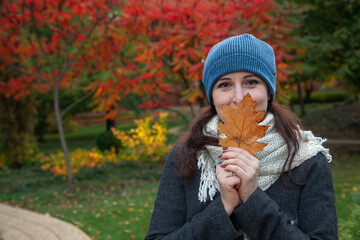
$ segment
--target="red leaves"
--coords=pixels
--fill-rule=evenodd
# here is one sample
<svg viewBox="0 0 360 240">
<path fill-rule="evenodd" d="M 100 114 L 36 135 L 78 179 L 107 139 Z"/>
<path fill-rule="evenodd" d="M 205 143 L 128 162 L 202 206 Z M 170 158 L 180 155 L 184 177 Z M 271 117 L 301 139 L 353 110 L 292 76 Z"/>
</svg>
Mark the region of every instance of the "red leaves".
<svg viewBox="0 0 360 240">
<path fill-rule="evenodd" d="M 202 70 L 204 64 L 203 63 L 200 63 L 193 65 L 189 68 L 188 73 L 191 74 Z"/>
<path fill-rule="evenodd" d="M 249 32 L 268 41 L 274 46 L 279 66 L 285 67 L 283 59 L 290 59 L 286 52 L 286 31 L 290 28 L 285 14 L 277 9 L 275 4 L 267 0 L 233 0 L 229 1 L 217 0 L 182 0 L 174 1 L 152 0 L 130 0 L 125 2 L 101 0 L 96 1 L 88 0 L 77 1 L 41 0 L 13 1 L 6 0 L 0 12 L 0 26 L 2 33 L 0 37 L 0 54 L 7 61 L 19 64 L 24 68 L 33 68 L 32 72 L 42 76 L 42 80 L 33 77 L 23 80 L 16 79 L 18 85 L 3 84 L 0 92 L 8 91 L 13 93 L 36 90 L 47 91 L 49 87 L 38 88 L 45 83 L 50 85 L 55 82 L 54 77 L 60 77 L 65 61 L 69 64 L 65 75 L 63 76 L 61 86 L 74 85 L 82 79 L 91 77 L 95 82 L 88 88 L 92 90 L 101 85 L 96 101 L 100 110 L 108 109 L 127 94 L 133 93 L 152 100 L 140 106 L 146 108 L 168 105 L 167 99 L 175 94 L 166 92 L 172 87 L 182 94 L 183 100 L 193 103 L 204 97 L 198 86 L 201 80 L 203 63 L 211 46 L 229 36 Z M 277 76 L 283 77 L 287 74 L 281 68 Z M 279 17 L 273 12 L 274 8 L 284 16 Z M 92 33 L 88 35 L 94 24 L 97 24 Z M 105 72 L 109 73 L 106 77 L 98 75 Z M 53 70 L 48 66 L 49 62 L 53 64 Z M 29 32 L 30 25 L 33 30 Z M 274 40 L 284 38 L 277 42 Z"/>
<path fill-rule="evenodd" d="M 51 41 L 53 42 L 57 42 L 56 43 L 64 37 L 60 34 L 56 32 L 55 33 L 53 36 Z"/>
<path fill-rule="evenodd" d="M 94 38 L 92 35 L 87 44 L 83 44 L 91 28 L 94 24 L 96 19 L 91 20 L 89 17 L 104 15 L 104 11 L 109 11 L 106 6 L 104 0 L 94 1 L 86 0 L 79 2 L 75 0 L 60 1 L 56 0 L 43 1 L 41 0 L 28 0 L 24 1 L 5 1 L 0 12 L 0 26 L 2 33 L 0 36 L 0 54 L 2 57 L 0 64 L 5 64 L 10 63 L 24 70 L 27 74 L 16 78 L 10 79 L 3 83 L 0 92 L 6 92 L 8 96 L 15 96 L 18 98 L 37 90 L 44 92 L 50 89 L 49 85 L 54 84 L 56 78 L 60 78 L 61 86 L 67 87 L 69 81 L 77 81 L 78 74 L 87 62 L 100 61 L 98 55 L 91 54 L 99 38 Z M 66 76 L 59 73 L 63 71 L 64 63 L 67 63 Z M 80 51 L 76 60 L 75 57 L 77 51 Z M 82 55 L 88 60 L 78 58 Z"/>
<path fill-rule="evenodd" d="M 157 101 L 149 100 L 143 103 L 138 106 L 141 109 L 153 109 L 158 107 L 162 107 L 166 108 L 170 106 L 171 104 L 169 102 L 163 101 Z"/>
<path fill-rule="evenodd" d="M 86 35 L 84 34 L 77 34 L 76 37 L 76 39 L 80 41 L 84 41 L 86 39 Z"/>
<path fill-rule="evenodd" d="M 139 77 L 140 79 L 151 80 L 152 78 L 152 76 L 148 73 L 142 73 Z"/>
<path fill-rule="evenodd" d="M 150 0 L 140 2 L 135 0 L 129 0 L 124 10 L 127 15 L 125 18 L 128 25 L 131 26 L 128 30 L 133 34 L 137 35 L 139 40 L 143 39 L 146 41 L 138 41 L 137 45 L 142 47 L 138 48 L 136 60 L 139 64 L 143 64 L 148 68 L 148 72 L 153 76 L 157 74 L 158 69 L 157 64 L 162 61 L 165 67 L 168 67 L 172 74 L 180 74 L 184 83 L 182 87 L 184 91 L 190 84 L 201 82 L 202 65 L 207 53 L 212 45 L 225 38 L 246 32 L 250 32 L 258 37 L 275 35 L 281 31 L 281 35 L 285 34 L 281 28 L 288 25 L 285 17 L 279 21 L 275 29 L 272 23 L 273 18 L 271 16 L 272 12 L 275 8 L 275 4 L 267 0 L 254 0 L 226 1 L 186 0 L 172 1 Z M 195 92 L 186 95 L 189 102 L 192 102 L 200 96 L 200 92 Z M 280 49 L 275 49 L 276 53 L 285 52 L 284 48 Z M 282 59 L 277 59 L 279 64 L 283 63 Z M 271 42 L 274 38 L 271 37 L 266 40 Z M 251 21 L 243 21 L 241 20 L 251 19 Z M 172 84 L 178 84 L 174 80 Z M 199 94 L 195 97 L 194 93 Z M 283 53 L 279 56 L 285 56 Z M 283 76 L 280 72 L 279 76 Z"/>
</svg>

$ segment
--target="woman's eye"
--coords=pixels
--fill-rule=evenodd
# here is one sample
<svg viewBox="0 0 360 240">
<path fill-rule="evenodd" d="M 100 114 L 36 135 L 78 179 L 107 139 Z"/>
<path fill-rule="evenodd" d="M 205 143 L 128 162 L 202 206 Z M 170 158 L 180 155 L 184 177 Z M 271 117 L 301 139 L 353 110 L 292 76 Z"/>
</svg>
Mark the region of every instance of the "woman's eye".
<svg viewBox="0 0 360 240">
<path fill-rule="evenodd" d="M 225 82 L 220 84 L 219 83 L 218 88 L 223 88 L 231 86 L 229 85 L 231 84 Z"/>
<path fill-rule="evenodd" d="M 256 80 L 248 80 L 247 82 L 246 80 L 246 85 L 254 85 L 258 83 L 258 81 Z"/>
</svg>

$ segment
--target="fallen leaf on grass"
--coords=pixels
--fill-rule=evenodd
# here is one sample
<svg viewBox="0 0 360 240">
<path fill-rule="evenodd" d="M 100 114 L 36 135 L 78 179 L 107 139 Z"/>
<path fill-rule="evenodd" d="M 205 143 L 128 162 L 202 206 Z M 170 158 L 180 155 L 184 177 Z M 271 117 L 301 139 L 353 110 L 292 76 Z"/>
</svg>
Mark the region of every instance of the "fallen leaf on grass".
<svg viewBox="0 0 360 240">
<path fill-rule="evenodd" d="M 256 140 L 265 136 L 265 133 L 269 126 L 259 126 L 258 123 L 263 120 L 265 115 L 265 111 L 260 111 L 256 112 L 255 107 L 256 103 L 252 99 L 248 93 L 241 102 L 236 102 L 236 107 L 234 108 L 231 106 L 223 106 L 223 111 L 222 116 L 226 123 L 218 123 L 219 132 L 225 134 L 227 138 L 219 140 L 219 144 L 224 147 L 237 147 L 242 148 L 253 154 L 262 150 L 267 144 L 261 143 L 256 141 Z"/>
</svg>

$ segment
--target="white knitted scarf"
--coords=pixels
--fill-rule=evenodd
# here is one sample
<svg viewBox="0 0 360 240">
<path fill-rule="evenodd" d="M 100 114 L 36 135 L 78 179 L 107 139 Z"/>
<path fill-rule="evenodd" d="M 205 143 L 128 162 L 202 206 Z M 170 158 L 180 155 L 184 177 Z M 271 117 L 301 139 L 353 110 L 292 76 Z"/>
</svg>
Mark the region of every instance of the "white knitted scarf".
<svg viewBox="0 0 360 240">
<path fill-rule="evenodd" d="M 256 141 L 266 143 L 266 147 L 261 152 L 255 153 L 256 157 L 260 161 L 258 185 L 264 191 L 270 187 L 279 177 L 281 174 L 283 165 L 288 155 L 288 149 L 284 140 L 277 131 L 275 127 L 275 120 L 273 114 L 268 112 L 263 121 L 258 124 L 264 126 L 269 126 L 264 137 Z M 211 201 L 218 190 L 219 191 L 219 185 L 215 175 L 215 168 L 219 161 L 219 155 L 221 155 L 223 151 L 222 147 L 214 146 L 206 146 L 207 150 L 203 150 L 198 156 L 198 167 L 201 171 L 200 186 L 199 185 L 198 199 L 202 202 L 206 202 L 209 197 Z M 323 147 L 321 144 L 327 140 L 317 137 L 315 137 L 311 131 L 300 131 L 301 135 L 299 146 L 299 150 L 295 156 L 290 169 L 294 168 L 315 155 L 321 151 L 330 163 L 333 157 L 329 154 L 329 150 Z M 226 138 L 226 136 L 218 132 L 218 127 L 219 117 L 216 115 L 210 120 L 205 129 L 204 134 L 219 138 Z"/>
</svg>

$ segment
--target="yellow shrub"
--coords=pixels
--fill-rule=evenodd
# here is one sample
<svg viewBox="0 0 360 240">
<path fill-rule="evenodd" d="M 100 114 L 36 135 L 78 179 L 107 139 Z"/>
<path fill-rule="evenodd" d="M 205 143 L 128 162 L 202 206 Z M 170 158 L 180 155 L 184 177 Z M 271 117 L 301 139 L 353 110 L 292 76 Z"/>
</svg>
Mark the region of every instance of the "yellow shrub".
<svg viewBox="0 0 360 240">
<path fill-rule="evenodd" d="M 165 143 L 167 139 L 166 135 L 168 132 L 166 126 L 167 113 L 161 113 L 158 120 L 159 121 L 155 122 L 153 117 L 148 117 L 134 121 L 138 128 L 132 129 L 127 132 L 120 131 L 113 128 L 112 130 L 114 134 L 117 138 L 121 140 L 122 144 L 122 148 L 120 152 L 120 157 L 125 160 L 144 161 L 163 161 L 165 156 L 168 152 L 170 150 L 170 146 Z"/>
<path fill-rule="evenodd" d="M 116 162 L 120 160 L 147 161 L 163 161 L 166 154 L 170 151 L 170 146 L 165 143 L 167 139 L 166 135 L 168 132 L 166 126 L 166 122 L 167 114 L 160 114 L 157 122 L 154 122 L 153 117 L 149 117 L 135 121 L 137 128 L 124 132 L 114 129 L 113 130 L 114 135 L 122 141 L 122 148 L 117 156 L 116 152 L 114 147 L 109 151 L 102 152 L 94 148 L 90 151 L 85 149 L 77 149 L 70 153 L 70 157 L 73 174 L 77 174 L 83 168 L 92 168 L 103 165 L 106 162 Z M 47 170 L 56 175 L 61 175 L 65 177 L 67 174 L 66 166 L 63 152 L 59 152 L 56 154 L 45 155 L 41 154 L 37 155 L 37 159 L 39 159 L 42 166 L 42 169 Z M 0 165 L 2 159 L 0 155 Z"/>
<path fill-rule="evenodd" d="M 117 159 L 115 149 L 103 153 L 99 151 L 94 147 L 91 151 L 84 149 L 77 149 L 70 153 L 70 158 L 72 169 L 73 174 L 79 173 L 79 170 L 83 168 L 92 168 L 103 165 L 106 162 L 115 162 Z M 56 154 L 50 154 L 46 156 L 42 155 L 43 154 L 38 155 L 38 158 L 42 164 L 42 169 L 46 170 L 50 170 L 50 172 L 56 175 L 61 175 L 66 176 L 67 172 L 64 156 L 63 152 L 59 152 Z"/>
</svg>

